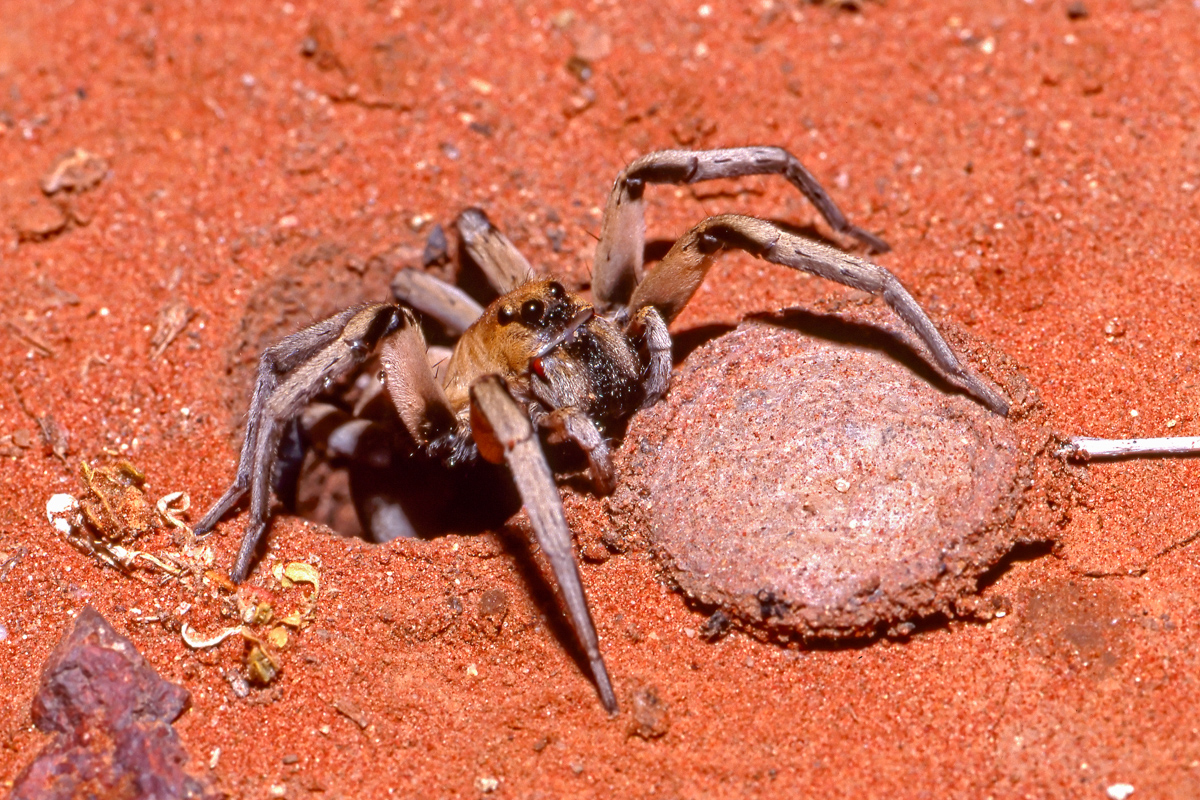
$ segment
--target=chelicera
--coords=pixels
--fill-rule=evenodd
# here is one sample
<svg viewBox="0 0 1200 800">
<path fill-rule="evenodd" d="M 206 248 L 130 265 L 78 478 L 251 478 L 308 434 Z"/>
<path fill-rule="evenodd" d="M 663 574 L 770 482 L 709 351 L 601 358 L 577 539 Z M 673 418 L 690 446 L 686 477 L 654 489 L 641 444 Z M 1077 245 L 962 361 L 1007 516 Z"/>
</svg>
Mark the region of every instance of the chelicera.
<svg viewBox="0 0 1200 800">
<path fill-rule="evenodd" d="M 604 708 L 614 713 L 617 706 L 577 568 L 556 482 L 542 443 L 573 444 L 584 454 L 596 492 L 608 493 L 614 486 L 610 433 L 638 409 L 657 402 L 668 390 L 672 367 L 669 324 L 688 303 L 721 250 L 735 247 L 764 259 L 878 295 L 921 337 L 939 367 L 950 379 L 997 414 L 1008 414 L 1008 400 L 964 367 L 924 311 L 893 274 L 874 263 L 786 231 L 768 221 L 732 213 L 707 218 L 683 235 L 655 268 L 644 271 L 644 193 L 648 184 L 681 184 L 758 174 L 782 174 L 814 204 L 836 233 L 854 238 L 881 253 L 889 248 L 879 237 L 850 224 L 822 187 L 794 156 L 778 147 L 745 147 L 705 151 L 658 151 L 635 160 L 619 174 L 609 196 L 596 253 L 590 300 L 550 278 L 537 278 L 519 251 L 477 209 L 464 212 L 457 224 L 466 250 L 501 296 L 484 309 L 461 290 L 416 270 L 403 270 L 392 285 L 398 301 L 355 306 L 286 337 L 262 353 L 235 480 L 194 529 L 203 536 L 248 492 L 251 515 L 230 577 L 237 583 L 246 578 L 267 524 L 272 483 L 285 435 L 319 393 L 379 352 L 385 387 L 409 445 L 452 469 L 484 461 L 508 466 L 537 538 L 553 570 L 574 629 L 584 649 Z M 430 365 L 425 338 L 411 309 L 416 309 L 462 335 L 438 372 Z M 362 450 L 372 423 L 348 420 L 338 445 L 347 455 Z"/>
</svg>

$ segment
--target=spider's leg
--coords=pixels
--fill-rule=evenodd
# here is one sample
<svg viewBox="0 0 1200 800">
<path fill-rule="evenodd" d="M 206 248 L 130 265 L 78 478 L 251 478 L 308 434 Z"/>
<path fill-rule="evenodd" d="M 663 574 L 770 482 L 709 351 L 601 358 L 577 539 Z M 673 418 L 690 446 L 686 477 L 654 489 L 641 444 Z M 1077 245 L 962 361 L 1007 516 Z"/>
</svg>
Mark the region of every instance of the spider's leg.
<svg viewBox="0 0 1200 800">
<path fill-rule="evenodd" d="M 457 426 L 456 416 L 442 386 L 437 380 L 429 363 L 425 341 L 419 327 L 412 325 L 400 330 L 388 338 L 380 349 L 380 359 L 385 377 L 385 385 L 402 423 L 418 446 L 425 447 L 438 438 L 453 432 Z"/>
<path fill-rule="evenodd" d="M 275 391 L 281 379 L 289 372 L 337 339 L 357 309 L 348 309 L 335 317 L 325 320 L 291 335 L 265 350 L 260 359 L 255 385 L 247 420 L 246 431 L 235 480 L 195 527 L 194 531 L 197 536 L 205 536 L 216 524 L 247 492 L 255 465 L 253 456 L 267 401 Z"/>
<path fill-rule="evenodd" d="M 349 309 L 289 336 L 266 350 L 260 360 L 258 376 L 249 411 L 246 436 L 235 481 L 195 528 L 197 535 L 207 534 L 224 514 L 248 492 L 252 495 L 250 516 L 237 559 L 230 575 L 234 582 L 242 581 L 248 573 L 253 555 L 266 526 L 272 474 L 284 425 L 299 414 L 307 402 L 329 384 L 365 360 L 378 342 L 406 321 L 412 325 L 412 318 L 393 304 L 372 304 Z"/>
<path fill-rule="evenodd" d="M 257 548 L 265 532 L 269 515 L 270 486 L 274 463 L 283 431 L 282 418 L 272 416 L 264 420 L 260 427 L 253 456 L 255 467 L 250 479 L 250 506 L 247 524 L 234 564 L 230 571 L 230 581 L 240 583 L 248 576 Z M 273 410 L 268 402 L 268 411 Z M 285 382 L 280 388 L 286 387 Z"/>
<path fill-rule="evenodd" d="M 994 412 L 1006 416 L 1010 405 L 1002 395 L 966 369 L 918 303 L 891 272 L 882 267 L 823 244 L 787 233 L 770 222 L 740 215 L 720 215 L 706 219 L 678 240 L 669 253 L 635 290 L 631 303 L 633 308 L 654 306 L 668 323 L 684 308 L 704 278 L 716 253 L 724 246 L 735 247 L 772 262 L 813 274 L 881 297 L 921 338 L 942 370 Z"/>
<path fill-rule="evenodd" d="M 463 246 L 470 257 L 482 270 L 492 286 L 500 294 L 505 294 L 530 280 L 534 272 L 528 261 L 504 234 L 492 224 L 482 210 L 472 207 L 461 213 L 457 221 L 457 226 Z"/>
<path fill-rule="evenodd" d="M 538 542 L 550 563 L 577 635 L 584 648 L 604 707 L 611 713 L 616 713 L 618 706 L 606 669 L 572 549 L 571 535 L 566 523 L 558 490 L 525 410 L 511 397 L 503 381 L 498 376 L 487 376 L 475 382 L 470 388 L 472 429 L 481 454 L 488 460 L 497 463 L 507 462 L 526 508 Z"/>
<path fill-rule="evenodd" d="M 390 285 L 396 299 L 439 321 L 451 332 L 460 335 L 482 314 L 483 308 L 462 290 L 418 269 L 406 268 L 398 272 Z"/>
<path fill-rule="evenodd" d="M 702 151 L 668 150 L 647 154 L 630 163 L 618 176 L 609 196 L 596 251 L 593 278 L 593 293 L 597 308 L 605 313 L 625 304 L 642 275 L 645 228 L 643 195 L 646 183 L 689 184 L 713 179 L 772 174 L 782 175 L 801 191 L 837 233 L 858 239 L 876 252 L 885 252 L 891 248 L 880 238 L 851 224 L 826 191 L 796 157 L 780 147 L 755 146 Z"/>
<path fill-rule="evenodd" d="M 596 426 L 589 417 L 576 407 L 562 407 L 547 413 L 539 409 L 533 414 L 533 421 L 537 426 L 550 432 L 550 442 L 556 444 L 568 441 L 575 443 L 585 454 L 589 463 L 589 470 L 596 492 L 603 495 L 611 494 L 615 487 L 615 476 L 610 447 Z"/>
<path fill-rule="evenodd" d="M 354 505 L 363 530 L 372 541 L 383 542 L 399 537 L 413 537 L 417 530 L 401 503 L 402 492 L 395 483 L 406 484 L 405 469 L 411 469 L 403 458 L 396 458 L 397 449 L 402 446 L 392 426 L 379 422 L 380 403 L 391 403 L 415 444 L 424 448 L 434 439 L 455 429 L 454 414 L 434 376 L 420 329 L 406 312 L 403 326 L 386 338 L 380 349 L 380 360 L 385 378 L 384 384 L 369 383 L 353 415 L 327 403 L 308 403 L 300 414 L 300 427 L 314 448 L 328 457 L 347 460 Z"/>
<path fill-rule="evenodd" d="M 647 362 L 642 381 L 645 393 L 640 408 L 646 408 L 658 402 L 665 394 L 669 387 L 672 370 L 672 343 L 667 324 L 657 309 L 652 305 L 646 305 L 637 309 L 627 331 L 640 338 L 646 350 Z"/>
</svg>

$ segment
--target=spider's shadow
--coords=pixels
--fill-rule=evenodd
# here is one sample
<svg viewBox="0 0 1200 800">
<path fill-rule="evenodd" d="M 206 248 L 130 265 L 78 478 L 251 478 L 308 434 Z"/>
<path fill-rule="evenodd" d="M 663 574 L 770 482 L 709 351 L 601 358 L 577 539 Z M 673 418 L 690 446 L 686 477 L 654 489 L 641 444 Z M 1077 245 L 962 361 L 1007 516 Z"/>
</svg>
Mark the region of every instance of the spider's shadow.
<svg viewBox="0 0 1200 800">
<path fill-rule="evenodd" d="M 562 645 L 581 673 L 594 683 L 591 677 L 591 668 L 584 649 L 575 630 L 570 623 L 567 610 L 547 573 L 548 566 L 543 569 L 530 540 L 519 528 L 506 524 L 495 529 L 503 546 L 513 557 L 522 582 L 542 616 L 553 638 Z"/>
</svg>

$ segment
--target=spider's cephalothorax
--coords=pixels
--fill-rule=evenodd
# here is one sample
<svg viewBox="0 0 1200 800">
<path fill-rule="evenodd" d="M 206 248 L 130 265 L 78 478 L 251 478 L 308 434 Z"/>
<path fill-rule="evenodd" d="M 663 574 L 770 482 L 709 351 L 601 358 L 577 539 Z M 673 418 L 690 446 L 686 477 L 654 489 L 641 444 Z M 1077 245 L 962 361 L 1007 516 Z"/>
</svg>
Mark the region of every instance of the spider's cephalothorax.
<svg viewBox="0 0 1200 800">
<path fill-rule="evenodd" d="M 525 405 L 540 405 L 546 409 L 573 408 L 600 425 L 626 416 L 636 409 L 643 392 L 641 380 L 644 367 L 632 342 L 612 322 L 597 314 L 594 307 L 580 296 L 566 291 L 556 280 L 527 282 L 495 301 L 461 337 L 448 364 L 445 382 L 447 399 L 459 413 L 469 405 L 469 387 L 482 376 L 493 373 L 504 378 L 513 397 Z"/>
<path fill-rule="evenodd" d="M 465 249 L 501 296 L 485 309 L 460 290 L 417 270 L 402 270 L 392 283 L 397 300 L 434 318 L 460 336 L 447 364 L 435 374 L 414 315 L 394 302 L 354 307 L 285 338 L 262 354 L 236 480 L 194 529 L 204 536 L 248 492 L 251 498 L 250 518 L 231 576 L 237 582 L 246 577 L 267 522 L 271 479 L 284 429 L 295 418 L 310 419 L 305 407 L 331 381 L 362 364 L 378 345 L 388 394 L 411 446 L 453 468 L 482 458 L 509 467 L 539 543 L 553 569 L 573 625 L 586 652 L 604 706 L 611 712 L 618 708 L 580 580 L 557 486 L 542 449 L 540 433 L 551 443 L 572 443 L 584 453 L 596 490 L 609 493 L 615 484 L 608 436 L 639 407 L 656 402 L 668 389 L 671 367 L 669 324 L 685 307 L 722 249 L 741 249 L 774 263 L 807 272 L 881 296 L 918 335 L 947 376 L 998 414 L 1007 414 L 1009 404 L 997 391 L 965 369 L 918 303 L 886 268 L 790 233 L 768 221 L 732 214 L 709 217 L 684 234 L 654 270 L 643 271 L 644 193 L 648 183 L 682 184 L 755 174 L 782 174 L 814 204 L 835 231 L 883 252 L 888 246 L 877 237 L 850 224 L 810 173 L 787 151 L 774 147 L 744 147 L 724 150 L 656 152 L 636 160 L 622 171 L 610 192 L 597 249 L 590 302 L 551 279 L 534 280 L 528 262 L 479 210 L 465 211 L 457 223 Z M 363 456 L 362 443 L 394 440 L 365 434 L 379 423 L 349 419 L 328 437 L 327 450 L 352 458 Z M 405 530 L 404 513 L 383 501 L 359 503 L 355 507 L 384 507 L 386 524 Z"/>
</svg>

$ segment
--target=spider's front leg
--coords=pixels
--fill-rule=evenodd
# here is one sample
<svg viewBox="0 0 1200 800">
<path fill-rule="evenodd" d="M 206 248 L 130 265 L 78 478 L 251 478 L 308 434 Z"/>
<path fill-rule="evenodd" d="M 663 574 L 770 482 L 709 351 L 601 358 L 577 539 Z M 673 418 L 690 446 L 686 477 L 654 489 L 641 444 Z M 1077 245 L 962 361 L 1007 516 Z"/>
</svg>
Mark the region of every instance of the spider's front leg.
<svg viewBox="0 0 1200 800">
<path fill-rule="evenodd" d="M 890 246 L 874 234 L 852 225 L 817 180 L 796 157 L 782 148 L 770 146 L 753 146 L 701 151 L 667 150 L 647 154 L 630 163 L 617 177 L 608 199 L 596 252 L 593 276 L 593 294 L 598 309 L 606 314 L 627 302 L 637 282 L 643 279 L 643 259 L 645 242 L 644 195 L 646 184 L 657 183 L 683 185 L 721 178 L 775 174 L 782 175 L 804 194 L 837 233 L 858 239 L 876 252 L 887 252 Z"/>
<path fill-rule="evenodd" d="M 817 242 L 787 233 L 772 223 L 751 217 L 730 214 L 707 218 L 678 240 L 669 253 L 634 291 L 630 304 L 633 309 L 656 308 L 668 324 L 684 308 L 708 272 L 715 254 L 724 247 L 735 247 L 772 262 L 816 275 L 881 297 L 921 338 L 943 371 L 996 414 L 1008 415 L 1009 403 L 1001 394 L 965 368 L 919 304 L 891 272 L 880 266 Z"/>
<path fill-rule="evenodd" d="M 483 308 L 460 288 L 444 282 L 420 269 L 403 267 L 393 278 L 391 289 L 396 299 L 439 321 L 454 334 L 461 335 L 483 313 Z"/>
<path fill-rule="evenodd" d="M 572 625 L 584 649 L 604 707 L 611 713 L 616 713 L 618 706 L 602 655 L 573 552 L 571 535 L 566 522 L 558 489 L 525 410 L 512 398 L 502 379 L 496 376 L 485 376 L 470 387 L 472 431 L 481 456 L 494 463 L 507 463 L 526 508 L 538 542 L 550 563 L 569 614 Z"/>
<path fill-rule="evenodd" d="M 266 350 L 261 357 L 247 420 L 246 432 L 235 480 L 194 529 L 196 536 L 207 535 L 222 517 L 249 491 L 250 497 L 250 517 L 230 578 L 236 583 L 245 579 L 268 519 L 271 480 L 284 427 L 303 410 L 306 404 L 322 390 L 365 360 L 379 341 L 401 326 L 414 324 L 412 316 L 393 304 L 372 304 L 349 309 L 291 335 Z"/>
</svg>

